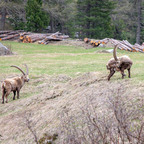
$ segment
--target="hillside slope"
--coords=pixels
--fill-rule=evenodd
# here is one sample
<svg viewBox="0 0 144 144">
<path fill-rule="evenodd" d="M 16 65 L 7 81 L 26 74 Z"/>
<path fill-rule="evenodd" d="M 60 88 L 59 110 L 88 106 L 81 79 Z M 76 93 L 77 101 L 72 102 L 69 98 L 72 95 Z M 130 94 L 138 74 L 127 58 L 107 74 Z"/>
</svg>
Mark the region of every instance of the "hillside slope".
<svg viewBox="0 0 144 144">
<path fill-rule="evenodd" d="M 131 84 L 131 80 L 121 80 L 108 82 L 105 77 L 98 73 L 94 72 L 89 72 L 91 73 L 86 73 L 82 75 L 78 75 L 76 78 L 72 78 L 66 75 L 50 76 L 38 77 L 31 80 L 31 83 L 36 86 L 36 90 L 37 88 L 39 92 L 38 94 L 32 87 L 31 90 L 32 96 L 24 98 L 21 96 L 19 100 L 11 101 L 7 104 L 0 104 L 0 136 L 1 134 L 0 140 L 1 144 L 14 144 L 18 143 L 22 144 L 26 143 L 30 144 L 34 143 L 34 138 L 32 134 L 29 130 L 26 121 L 27 119 L 31 121 L 30 125 L 31 125 L 33 130 L 37 133 L 38 138 L 42 137 L 45 132 L 51 134 L 55 133 L 59 133 L 59 127 L 61 122 L 62 114 L 66 109 L 70 115 L 76 115 L 80 112 L 80 108 L 84 107 L 87 103 L 88 99 L 92 98 L 93 103 L 95 103 L 97 107 L 97 112 L 101 114 L 109 114 L 110 116 L 111 110 L 107 106 L 110 97 L 114 97 L 119 89 L 122 89 L 123 99 L 127 101 L 135 104 L 140 102 L 144 99 L 142 93 L 144 89 L 144 85 L 135 86 Z M 22 91 L 29 91 L 29 86 L 26 84 Z"/>
</svg>

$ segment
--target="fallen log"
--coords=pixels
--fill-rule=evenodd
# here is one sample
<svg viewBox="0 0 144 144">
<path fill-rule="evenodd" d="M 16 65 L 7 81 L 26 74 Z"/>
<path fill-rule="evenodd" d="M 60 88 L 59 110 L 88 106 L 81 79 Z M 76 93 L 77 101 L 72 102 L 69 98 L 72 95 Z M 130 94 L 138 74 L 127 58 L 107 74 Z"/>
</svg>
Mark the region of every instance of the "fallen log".
<svg viewBox="0 0 144 144">
<path fill-rule="evenodd" d="M 6 37 L 0 39 L 0 40 L 4 41 L 2 40 L 7 40 L 18 37 L 20 34 L 16 34 L 14 35 L 10 35 Z"/>
<path fill-rule="evenodd" d="M 0 38 L 7 37 L 9 35 L 7 34 L 2 34 L 1 36 L 0 34 Z"/>
<path fill-rule="evenodd" d="M 13 30 L 8 30 L 6 31 L 0 31 L 0 35 L 3 34 L 5 34 L 11 32 Z"/>
<path fill-rule="evenodd" d="M 34 37 L 30 39 L 31 44 L 32 43 L 43 39 L 45 36 L 43 37 Z"/>
<path fill-rule="evenodd" d="M 62 38 L 58 38 L 53 36 L 49 36 L 45 38 L 45 41 L 62 41 Z"/>
<path fill-rule="evenodd" d="M 41 44 L 45 44 L 44 45 L 49 43 L 49 41 L 63 41 L 61 40 L 63 39 L 59 38 L 56 37 L 62 33 L 57 32 L 52 34 L 51 35 L 46 37 L 42 40 L 37 43 Z"/>
<path fill-rule="evenodd" d="M 56 36 L 56 38 L 63 39 L 68 39 L 70 37 L 67 35 L 59 35 L 61 36 Z"/>
<path fill-rule="evenodd" d="M 18 30 L 16 31 L 12 31 L 8 33 L 7 34 L 7 35 L 11 35 L 18 34 L 24 31 L 22 30 Z"/>
</svg>

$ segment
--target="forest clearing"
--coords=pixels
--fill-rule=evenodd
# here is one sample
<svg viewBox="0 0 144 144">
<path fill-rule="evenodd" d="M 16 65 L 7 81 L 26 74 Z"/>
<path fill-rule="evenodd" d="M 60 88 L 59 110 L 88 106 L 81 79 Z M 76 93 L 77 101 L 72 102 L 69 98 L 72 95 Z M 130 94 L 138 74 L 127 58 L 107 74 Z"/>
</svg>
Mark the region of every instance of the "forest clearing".
<svg viewBox="0 0 144 144">
<path fill-rule="evenodd" d="M 117 56 L 128 55 L 133 60 L 133 64 L 131 72 L 131 76 L 130 80 L 126 71 L 126 78 L 122 80 L 119 71 L 111 78 L 111 81 L 107 81 L 107 77 L 109 73 L 106 68 L 106 64 L 109 59 L 113 57 L 111 53 L 103 53 L 100 51 L 111 49 L 111 47 L 101 47 L 86 49 L 86 43 L 73 40 L 69 41 L 54 43 L 48 45 L 44 45 L 21 43 L 10 41 L 3 41 L 2 43 L 10 47 L 14 54 L 12 55 L 0 57 L 0 66 L 1 70 L 0 79 L 1 83 L 6 78 L 22 74 L 16 69 L 9 66 L 14 64 L 24 69 L 23 64 L 27 64 L 29 68 L 29 73 L 30 81 L 24 85 L 21 91 L 20 99 L 12 100 L 12 93 L 8 98 L 8 103 L 4 104 L 0 104 L 0 143 L 4 144 L 9 143 L 11 144 L 18 143 L 22 144 L 27 143 L 31 144 L 36 142 L 35 136 L 30 129 L 33 130 L 39 140 L 46 135 L 58 134 L 58 137 L 55 143 L 69 143 L 74 140 L 78 140 L 76 136 L 82 137 L 82 133 L 75 131 L 74 122 L 78 126 L 80 121 L 82 126 L 86 116 L 90 112 L 92 116 L 98 116 L 98 118 L 103 124 L 104 120 L 108 122 L 109 128 L 113 128 L 112 123 L 115 118 L 111 104 L 117 100 L 119 107 L 130 114 L 130 117 L 125 117 L 126 124 L 128 121 L 128 127 L 138 128 L 136 124 L 140 125 L 143 121 L 143 112 L 144 98 L 143 94 L 144 90 L 144 77 L 143 73 L 144 69 L 143 53 L 130 53 L 132 52 L 118 50 Z M 86 143 L 87 142 L 91 143 L 92 140 L 85 130 Z M 134 135 L 136 135 L 136 131 L 129 131 Z M 102 131 L 106 129 L 99 125 Z M 141 139 L 143 135 L 143 132 L 139 134 Z M 115 131 L 116 139 L 119 135 Z M 138 140 L 131 137 L 134 142 Z M 92 110 L 87 111 L 87 107 Z M 92 109 L 88 106 L 92 105 Z M 109 135 L 107 135 L 107 139 L 109 139 Z M 122 130 L 122 134 L 125 135 L 125 134 Z M 72 135 L 74 136 L 69 140 Z"/>
<path fill-rule="evenodd" d="M 144 47 L 144 0 L 0 0 L 0 93 L 0 144 L 144 144 Z"/>
</svg>

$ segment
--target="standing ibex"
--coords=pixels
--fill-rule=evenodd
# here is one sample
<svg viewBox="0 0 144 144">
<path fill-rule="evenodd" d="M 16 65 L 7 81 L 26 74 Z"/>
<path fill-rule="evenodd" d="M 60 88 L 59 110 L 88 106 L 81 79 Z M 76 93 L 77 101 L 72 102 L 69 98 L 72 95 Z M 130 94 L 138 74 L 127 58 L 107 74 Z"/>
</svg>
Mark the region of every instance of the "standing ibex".
<svg viewBox="0 0 144 144">
<path fill-rule="evenodd" d="M 4 105 L 4 96 L 6 99 L 6 103 L 8 102 L 7 98 L 11 91 L 13 91 L 14 94 L 13 99 L 14 101 L 15 99 L 16 91 L 17 93 L 17 97 L 19 100 L 19 93 L 21 88 L 23 87 L 24 83 L 29 81 L 28 72 L 28 68 L 26 64 L 25 65 L 27 70 L 26 73 L 20 68 L 17 66 L 13 65 L 10 67 L 14 67 L 21 71 L 23 75 L 19 77 L 10 78 L 3 81 L 2 86 L 2 102 Z"/>
<path fill-rule="evenodd" d="M 113 52 L 113 57 L 115 58 L 111 58 L 108 62 L 106 66 L 109 71 L 110 69 L 110 74 L 108 76 L 108 80 L 110 80 L 110 79 L 116 71 L 120 71 L 122 75 L 122 78 L 124 78 L 125 74 L 124 75 L 124 70 L 127 69 L 128 71 L 129 78 L 131 77 L 130 74 L 130 70 L 133 63 L 131 59 L 127 56 L 125 56 L 117 57 L 116 53 L 117 49 L 117 45 L 115 45 Z"/>
</svg>

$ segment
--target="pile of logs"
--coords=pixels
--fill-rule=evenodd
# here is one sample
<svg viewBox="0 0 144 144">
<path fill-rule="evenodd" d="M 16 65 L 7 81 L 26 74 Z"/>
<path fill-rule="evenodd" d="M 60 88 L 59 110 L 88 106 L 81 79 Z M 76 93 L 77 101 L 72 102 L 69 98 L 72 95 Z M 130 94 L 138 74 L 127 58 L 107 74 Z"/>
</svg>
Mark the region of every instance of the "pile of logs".
<svg viewBox="0 0 144 144">
<path fill-rule="evenodd" d="M 35 33 L 25 32 L 21 34 L 20 33 L 19 41 L 25 43 L 33 43 L 40 40 L 44 39 L 48 34 Z"/>
<path fill-rule="evenodd" d="M 27 43 L 31 43 L 38 42 L 40 44 L 47 44 L 51 41 L 61 41 L 70 37 L 68 35 L 64 35 L 59 32 L 53 33 L 38 33 L 24 32 L 23 30 L 19 30 L 15 31 L 7 30 L 9 31 L 0 31 L 0 41 L 9 40 L 16 40 L 20 42 Z"/>
<path fill-rule="evenodd" d="M 70 37 L 67 35 L 62 35 L 61 33 L 57 32 L 56 33 L 46 36 L 45 38 L 40 41 L 37 42 L 40 44 L 44 44 L 45 45 L 49 43 L 51 41 L 63 41 L 61 40 L 66 39 Z"/>
<path fill-rule="evenodd" d="M 123 41 L 113 39 L 107 38 L 100 40 L 95 40 L 87 38 L 85 38 L 84 41 L 86 43 L 90 43 L 93 47 L 97 47 L 101 44 L 107 44 L 109 42 L 113 44 L 114 45 L 118 45 L 118 47 L 120 50 L 124 50 L 132 52 L 139 52 L 144 53 L 144 45 L 134 44 L 135 45 L 130 44 L 127 40 L 123 40 Z"/>
</svg>

